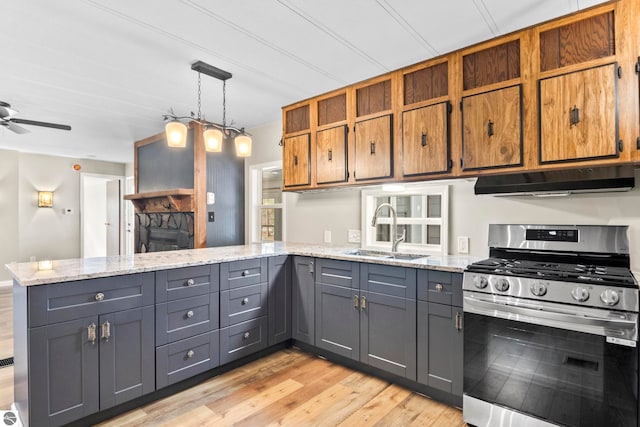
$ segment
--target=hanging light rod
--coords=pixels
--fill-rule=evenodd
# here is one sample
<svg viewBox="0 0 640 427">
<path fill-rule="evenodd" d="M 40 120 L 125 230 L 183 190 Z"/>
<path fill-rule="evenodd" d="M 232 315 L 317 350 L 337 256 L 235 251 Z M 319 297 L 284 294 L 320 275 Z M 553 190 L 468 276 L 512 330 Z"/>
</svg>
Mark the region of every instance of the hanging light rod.
<svg viewBox="0 0 640 427">
<path fill-rule="evenodd" d="M 226 71 L 206 63 L 202 61 L 196 61 L 191 65 L 191 69 L 203 74 L 216 78 L 220 80 L 224 81 L 231 78 L 232 74 Z"/>
</svg>

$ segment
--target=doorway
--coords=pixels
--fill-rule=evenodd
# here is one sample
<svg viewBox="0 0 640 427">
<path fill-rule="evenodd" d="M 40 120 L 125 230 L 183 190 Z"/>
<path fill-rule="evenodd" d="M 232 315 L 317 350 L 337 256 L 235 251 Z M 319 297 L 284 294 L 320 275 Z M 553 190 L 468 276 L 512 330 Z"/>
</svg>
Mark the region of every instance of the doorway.
<svg viewBox="0 0 640 427">
<path fill-rule="evenodd" d="M 100 257 L 118 255 L 124 252 L 122 195 L 124 191 L 125 178 L 121 176 L 82 173 L 81 178 L 81 254 L 82 258 L 93 257 Z"/>
</svg>

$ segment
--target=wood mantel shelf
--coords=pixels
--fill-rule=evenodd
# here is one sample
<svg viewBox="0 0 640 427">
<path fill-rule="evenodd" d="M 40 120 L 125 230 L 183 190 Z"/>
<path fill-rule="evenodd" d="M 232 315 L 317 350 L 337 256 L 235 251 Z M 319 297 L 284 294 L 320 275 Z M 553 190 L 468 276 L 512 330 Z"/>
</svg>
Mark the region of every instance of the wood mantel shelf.
<svg viewBox="0 0 640 427">
<path fill-rule="evenodd" d="M 194 212 L 194 189 L 180 188 L 174 189 L 132 194 L 123 196 L 125 200 L 131 200 L 135 208 L 137 213 L 156 213 L 179 212 Z"/>
</svg>

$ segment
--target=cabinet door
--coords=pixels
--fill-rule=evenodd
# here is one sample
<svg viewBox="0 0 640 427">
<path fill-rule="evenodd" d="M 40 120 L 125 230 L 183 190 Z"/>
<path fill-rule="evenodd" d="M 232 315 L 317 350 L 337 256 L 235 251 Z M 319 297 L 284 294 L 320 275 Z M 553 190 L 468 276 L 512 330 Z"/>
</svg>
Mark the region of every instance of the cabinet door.
<svg viewBox="0 0 640 427">
<path fill-rule="evenodd" d="M 416 300 L 369 292 L 361 292 L 360 315 L 360 338 L 361 348 L 360 361 L 369 365 L 406 378 L 416 382 Z"/>
<path fill-rule="evenodd" d="M 444 172 L 449 171 L 449 102 L 444 102 L 438 104 L 403 112 L 403 175 L 408 176 Z"/>
<path fill-rule="evenodd" d="M 100 345 L 100 409 L 103 410 L 151 392 L 155 390 L 154 305 L 142 308 L 118 312 L 107 315 L 100 316 L 100 323 L 98 328 Z"/>
<path fill-rule="evenodd" d="M 269 339 L 269 345 L 273 345 L 291 338 L 291 299 L 292 295 L 291 270 L 292 265 L 291 258 L 287 256 L 278 256 L 269 258 L 268 270 L 269 278 L 268 301 L 269 325 L 268 323 Z"/>
<path fill-rule="evenodd" d="M 393 162 L 392 137 L 392 115 L 386 115 L 372 119 L 360 121 L 355 123 L 355 177 L 356 181 L 372 179 L 392 177 L 393 172 L 392 168 Z"/>
<path fill-rule="evenodd" d="M 347 137 L 348 127 L 344 125 L 316 132 L 316 183 L 321 184 L 344 182 L 347 180 Z"/>
<path fill-rule="evenodd" d="M 463 356 L 462 307 L 418 301 L 418 382 L 460 397 L 462 396 Z"/>
<path fill-rule="evenodd" d="M 616 64 L 603 66 L 544 79 L 539 82 L 540 96 L 540 159 L 542 163 L 618 156 L 617 87 Z"/>
<path fill-rule="evenodd" d="M 284 138 L 283 145 L 283 182 L 285 187 L 310 185 L 310 134 L 305 134 L 293 137 Z"/>
<path fill-rule="evenodd" d="M 296 256 L 293 258 L 292 299 L 292 335 L 294 339 L 313 345 L 315 344 L 314 326 L 315 318 L 315 282 L 314 278 L 315 274 L 314 258 Z"/>
<path fill-rule="evenodd" d="M 360 330 L 359 324 L 360 308 L 360 298 L 358 290 L 346 287 L 317 283 L 316 288 L 316 346 L 332 352 L 355 360 L 359 360 L 360 348 L 359 338 Z"/>
<path fill-rule="evenodd" d="M 62 425 L 97 412 L 99 408 L 99 337 L 93 343 L 89 340 L 88 329 L 90 325 L 98 326 L 98 318 L 96 316 L 29 329 L 29 363 L 30 399 L 29 403 L 30 413 L 29 424 L 35 426 Z"/>
<path fill-rule="evenodd" d="M 519 85 L 465 97 L 462 102 L 463 108 L 463 139 L 462 143 L 463 159 L 463 169 L 467 170 L 522 165 L 522 126 L 521 87 Z"/>
</svg>

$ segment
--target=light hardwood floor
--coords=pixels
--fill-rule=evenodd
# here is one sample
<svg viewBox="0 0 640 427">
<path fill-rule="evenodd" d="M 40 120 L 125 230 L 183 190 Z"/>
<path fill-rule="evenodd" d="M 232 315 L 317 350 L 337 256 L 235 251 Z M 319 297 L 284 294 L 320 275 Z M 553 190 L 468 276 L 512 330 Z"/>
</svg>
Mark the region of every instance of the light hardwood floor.
<svg viewBox="0 0 640 427">
<path fill-rule="evenodd" d="M 192 388 L 133 410 L 100 424 L 106 426 L 292 426 L 414 426 L 447 427 L 464 426 L 461 411 L 439 403 L 398 386 L 335 364 L 291 347 L 211 379 Z M 2 358 L 12 356 L 12 329 L 11 288 L 0 288 L 0 353 Z M 13 368 L 0 368 L 0 409 L 7 409 L 13 399 Z"/>
</svg>

